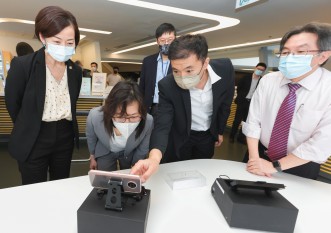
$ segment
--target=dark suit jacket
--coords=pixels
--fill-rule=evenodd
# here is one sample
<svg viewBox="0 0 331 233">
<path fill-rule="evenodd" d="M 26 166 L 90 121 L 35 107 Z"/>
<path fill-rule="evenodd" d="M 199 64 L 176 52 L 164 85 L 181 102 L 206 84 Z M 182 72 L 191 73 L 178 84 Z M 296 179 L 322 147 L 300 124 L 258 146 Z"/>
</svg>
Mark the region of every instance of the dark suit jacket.
<svg viewBox="0 0 331 233">
<path fill-rule="evenodd" d="M 152 105 L 154 96 L 156 80 L 157 70 L 157 60 L 159 53 L 144 57 L 143 61 L 140 78 L 139 86 L 144 98 L 144 103 L 146 107 L 148 112 L 149 112 Z M 170 64 L 168 70 L 167 74 L 172 74 L 172 69 Z"/>
<path fill-rule="evenodd" d="M 151 136 L 150 149 L 156 148 L 160 150 L 165 157 L 170 152 L 173 156 L 174 152 L 179 159 L 180 157 L 179 150 L 181 147 L 189 137 L 191 129 L 191 119 L 192 121 L 190 93 L 189 90 L 181 89 L 175 82 L 172 73 L 159 82 L 159 105 L 154 129 Z M 211 60 L 210 65 L 217 75 L 221 77 L 221 79 L 213 84 L 212 83 L 213 101 L 213 112 L 211 122 L 210 131 L 216 142 L 218 135 L 223 135 L 228 117 L 230 113 L 230 107 L 233 99 L 234 91 L 234 69 L 231 62 L 227 57 L 223 59 Z"/>
<path fill-rule="evenodd" d="M 235 103 L 238 104 L 242 104 L 246 102 L 246 97 L 249 92 L 252 80 L 252 74 L 247 74 L 249 75 L 246 75 L 239 80 L 237 87 L 237 98 L 236 96 Z M 259 79 L 258 84 L 260 80 L 261 79 Z"/>
<path fill-rule="evenodd" d="M 16 159 L 23 162 L 27 159 L 33 147 L 38 136 L 41 124 L 44 107 L 46 88 L 46 74 L 45 53 L 43 48 L 35 53 L 20 57 L 14 58 L 11 63 L 11 67 L 6 80 L 5 93 L 5 100 L 7 109 L 14 124 L 9 143 L 9 153 Z M 67 68 L 68 83 L 71 105 L 72 118 L 76 141 L 78 141 L 78 127 L 76 117 L 76 103 L 79 95 L 82 78 L 82 69 L 70 60 L 66 62 Z"/>
</svg>

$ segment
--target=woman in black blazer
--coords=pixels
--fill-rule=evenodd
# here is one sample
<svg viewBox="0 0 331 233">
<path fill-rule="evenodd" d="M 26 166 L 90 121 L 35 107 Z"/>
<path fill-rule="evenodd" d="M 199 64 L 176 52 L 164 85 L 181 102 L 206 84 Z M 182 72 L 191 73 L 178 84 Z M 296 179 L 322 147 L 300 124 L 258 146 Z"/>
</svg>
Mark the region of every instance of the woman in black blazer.
<svg viewBox="0 0 331 233">
<path fill-rule="evenodd" d="M 78 129 L 76 117 L 76 104 L 79 94 L 82 77 L 82 69 L 68 59 L 75 53 L 75 49 L 79 42 L 80 35 L 75 17 L 69 12 L 59 7 L 51 6 L 42 9 L 35 18 L 35 34 L 42 43 L 44 47 L 35 53 L 13 59 L 6 81 L 5 92 L 6 107 L 14 124 L 9 143 L 9 153 L 17 160 L 22 179 L 22 184 L 28 184 L 47 181 L 48 171 L 50 180 L 60 179 L 69 177 L 71 161 L 74 143 L 74 137 L 78 143 Z"/>
</svg>

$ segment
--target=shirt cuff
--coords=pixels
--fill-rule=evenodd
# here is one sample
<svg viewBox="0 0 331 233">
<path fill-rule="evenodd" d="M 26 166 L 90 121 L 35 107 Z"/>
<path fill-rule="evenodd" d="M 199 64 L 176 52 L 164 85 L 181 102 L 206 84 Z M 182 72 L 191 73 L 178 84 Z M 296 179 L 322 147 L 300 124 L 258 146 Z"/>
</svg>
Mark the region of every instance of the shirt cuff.
<svg viewBox="0 0 331 233">
<path fill-rule="evenodd" d="M 243 134 L 247 136 L 248 137 L 259 139 L 260 139 L 261 131 L 261 129 L 259 125 L 250 124 L 245 122 L 242 122 L 242 130 Z"/>
</svg>

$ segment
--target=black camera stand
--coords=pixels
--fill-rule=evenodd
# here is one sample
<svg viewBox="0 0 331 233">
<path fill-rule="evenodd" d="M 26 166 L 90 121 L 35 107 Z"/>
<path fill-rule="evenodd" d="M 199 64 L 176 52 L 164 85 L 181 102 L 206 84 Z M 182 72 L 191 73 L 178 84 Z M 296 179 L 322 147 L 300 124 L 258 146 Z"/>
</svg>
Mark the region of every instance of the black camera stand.
<svg viewBox="0 0 331 233">
<path fill-rule="evenodd" d="M 121 181 L 113 180 L 109 180 L 109 184 L 108 191 L 107 195 L 105 208 L 108 209 L 112 210 L 121 211 L 123 210 L 122 203 L 122 188 L 123 182 Z"/>
<path fill-rule="evenodd" d="M 108 189 L 101 189 L 97 190 L 98 199 L 103 199 L 103 197 L 106 193 L 106 200 L 105 209 L 119 211 L 123 211 L 123 206 L 128 205 L 133 205 L 137 202 L 141 201 L 147 194 L 146 190 L 144 186 L 140 187 L 142 188 L 140 193 L 132 193 L 124 192 L 123 189 L 123 183 L 121 180 L 111 179 L 108 182 Z"/>
</svg>

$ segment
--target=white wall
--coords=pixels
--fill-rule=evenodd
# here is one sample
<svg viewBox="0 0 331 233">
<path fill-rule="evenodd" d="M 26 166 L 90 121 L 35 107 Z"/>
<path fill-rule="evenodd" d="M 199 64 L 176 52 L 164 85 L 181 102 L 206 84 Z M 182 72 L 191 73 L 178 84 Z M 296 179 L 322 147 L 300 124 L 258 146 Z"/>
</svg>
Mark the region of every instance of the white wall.
<svg viewBox="0 0 331 233">
<path fill-rule="evenodd" d="M 80 51 L 80 55 L 81 59 L 80 59 L 82 63 L 84 68 L 90 69 L 90 63 L 92 62 L 96 62 L 98 65 L 98 69 L 100 73 L 102 70 L 100 50 L 100 43 L 98 42 L 87 42 L 89 43 L 84 43 L 83 45 L 79 47 Z"/>
</svg>

